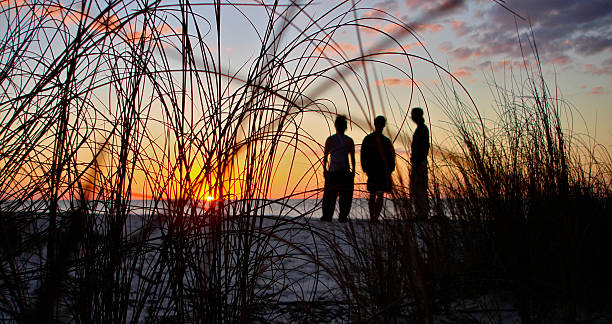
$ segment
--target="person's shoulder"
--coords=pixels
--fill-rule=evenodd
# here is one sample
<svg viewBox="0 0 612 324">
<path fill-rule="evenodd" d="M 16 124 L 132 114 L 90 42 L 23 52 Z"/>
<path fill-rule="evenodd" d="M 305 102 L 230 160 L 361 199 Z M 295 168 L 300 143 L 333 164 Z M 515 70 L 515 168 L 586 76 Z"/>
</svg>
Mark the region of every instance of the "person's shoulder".
<svg viewBox="0 0 612 324">
<path fill-rule="evenodd" d="M 345 138 L 346 142 L 352 145 L 354 145 L 354 140 L 349 136 L 345 135 Z"/>
<path fill-rule="evenodd" d="M 371 133 L 367 135 L 366 135 L 363 140 L 364 143 L 371 140 L 374 134 L 375 133 Z"/>
</svg>

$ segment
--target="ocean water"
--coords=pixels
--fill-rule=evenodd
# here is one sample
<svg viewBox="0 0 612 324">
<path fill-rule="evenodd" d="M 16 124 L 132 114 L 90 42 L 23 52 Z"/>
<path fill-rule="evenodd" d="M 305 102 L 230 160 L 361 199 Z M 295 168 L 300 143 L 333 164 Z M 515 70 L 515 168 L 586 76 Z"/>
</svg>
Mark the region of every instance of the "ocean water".
<svg viewBox="0 0 612 324">
<path fill-rule="evenodd" d="M 321 218 L 321 199 L 280 199 L 278 200 L 227 200 L 222 203 L 226 214 L 243 214 L 247 212 L 251 215 L 264 216 Z M 178 212 L 178 203 L 161 200 L 131 200 L 126 204 L 119 207 L 112 201 L 87 201 L 87 212 L 102 216 L 108 214 L 119 213 L 128 217 L 140 217 L 153 214 L 174 214 Z M 0 204 L 0 211 L 22 214 L 30 214 L 45 215 L 50 213 L 50 202 L 46 200 L 29 200 L 24 202 L 6 201 Z M 212 208 L 220 206 L 218 201 L 196 201 L 185 203 L 182 208 L 184 214 L 191 215 L 204 215 Z M 350 218 L 359 219 L 368 219 L 368 201 L 364 198 L 354 198 L 352 204 Z M 58 213 L 62 214 L 78 209 L 80 202 L 76 201 L 60 200 L 58 204 Z M 396 213 L 394 204 L 392 200 L 386 199 L 382 217 L 393 217 Z M 338 207 L 336 203 L 335 218 L 338 213 Z"/>
</svg>

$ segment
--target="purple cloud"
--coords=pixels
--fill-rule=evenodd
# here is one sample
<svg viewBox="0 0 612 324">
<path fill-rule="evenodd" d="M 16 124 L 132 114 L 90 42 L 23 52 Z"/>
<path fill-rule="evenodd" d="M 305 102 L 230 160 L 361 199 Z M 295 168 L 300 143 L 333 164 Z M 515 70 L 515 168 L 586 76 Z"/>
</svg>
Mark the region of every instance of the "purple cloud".
<svg viewBox="0 0 612 324">
<path fill-rule="evenodd" d="M 579 54 L 589 55 L 598 53 L 612 46 L 612 1 L 606 0 L 584 0 L 580 1 L 570 0 L 516 0 L 507 2 L 508 7 L 530 20 L 537 43 L 545 53 L 550 52 L 559 55 L 568 50 L 573 50 Z M 498 6 L 492 6 L 489 12 L 489 21 L 498 22 L 491 32 L 485 34 L 506 35 L 517 32 L 512 28 L 507 28 L 514 26 L 514 18 L 505 10 Z M 528 33 L 528 25 L 523 23 L 521 29 L 524 33 Z M 500 26 L 499 22 L 511 22 L 511 25 Z M 492 24 L 486 26 L 490 28 Z"/>
<path fill-rule="evenodd" d="M 528 46 L 526 39 L 531 38 L 532 30 L 541 57 L 544 63 L 563 65 L 572 63 L 571 55 L 594 55 L 608 50 L 612 51 L 612 0 L 584 0 L 580 1 L 570 0 L 514 0 L 504 3 L 507 7 L 522 16 L 528 18 L 529 22 L 522 21 L 500 5 L 487 3 L 472 9 L 473 20 L 482 23 L 472 24 L 467 21 L 450 20 L 446 22 L 461 40 L 462 46 L 455 49 L 444 47 L 448 53 L 460 59 L 466 59 L 471 52 L 472 57 L 482 56 L 486 59 L 499 60 L 494 56 L 502 56 L 515 60 L 520 60 L 522 55 L 518 42 L 515 20 L 518 24 L 520 37 L 524 46 Z"/>
<path fill-rule="evenodd" d="M 460 47 L 451 51 L 450 54 L 457 59 L 461 60 L 465 60 L 471 57 L 474 52 L 472 49 L 464 47 Z"/>
</svg>

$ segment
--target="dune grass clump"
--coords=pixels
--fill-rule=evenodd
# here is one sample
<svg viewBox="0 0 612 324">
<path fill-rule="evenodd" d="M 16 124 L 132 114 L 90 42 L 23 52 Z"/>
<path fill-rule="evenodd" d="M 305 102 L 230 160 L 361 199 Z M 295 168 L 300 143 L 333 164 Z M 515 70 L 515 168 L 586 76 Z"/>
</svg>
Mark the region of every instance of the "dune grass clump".
<svg viewBox="0 0 612 324">
<path fill-rule="evenodd" d="M 512 82 L 492 83 L 491 89 L 495 98 L 497 117 L 492 125 L 487 125 L 484 134 L 477 125 L 477 116 L 469 114 L 467 109 L 448 109 L 457 144 L 452 152 L 447 153 L 437 162 L 445 167 L 438 169 L 435 186 L 448 205 L 447 212 L 451 219 L 458 221 L 458 242 L 467 270 L 476 276 L 468 279 L 486 289 L 502 291 L 508 289 L 512 297 L 510 301 L 525 322 L 537 322 L 545 320 L 575 322 L 587 308 L 605 304 L 604 291 L 610 287 L 610 280 L 604 273 L 610 270 L 604 261 L 610 240 L 604 233 L 610 226 L 611 211 L 606 201 L 610 194 L 610 154 L 586 135 L 580 134 L 572 129 L 575 111 L 561 96 L 557 88 L 550 88 L 544 77 L 535 44 L 533 44 L 535 66 L 526 59 L 524 70 L 510 73 Z"/>
<path fill-rule="evenodd" d="M 280 215 L 270 218 L 265 213 L 273 186 L 282 183 L 276 175 L 282 167 L 293 171 L 299 157 L 312 165 L 303 175 L 290 174 L 294 182 L 287 179 L 281 200 L 312 195 L 300 187 L 322 187 L 318 174 L 320 145 L 302 126 L 306 113 L 328 121 L 351 105 L 355 128 L 366 130 L 375 111 L 370 82 L 376 84 L 379 75 L 368 75 L 368 65 L 387 65 L 387 55 L 430 62 L 430 60 L 386 47 L 401 47 L 396 37 L 414 36 L 412 28 L 389 16 L 357 18 L 364 10 L 347 0 L 315 16 L 308 13 L 309 4 L 260 4 L 261 18 L 250 18 L 240 3 L 108 2 L 12 1 L 1 2 L 0 19 L 6 23 L 0 45 L 0 229 L 2 236 L 0 243 L 0 312 L 3 319 L 24 322 L 47 321 L 104 322 L 201 322 L 238 322 L 282 320 L 285 315 L 267 311 L 262 305 L 280 305 L 288 298 L 308 305 L 316 296 L 300 292 L 302 282 L 291 277 L 287 263 L 305 258 L 319 264 L 317 250 L 309 251 L 286 239 L 296 223 Z M 227 9 L 244 16 L 245 29 L 256 41 L 255 54 L 240 67 L 232 66 L 223 53 L 224 15 Z M 349 56 L 333 34 L 364 29 L 386 37 L 372 50 Z M 378 22 L 394 22 L 402 32 L 392 36 L 375 27 Z M 332 88 L 338 90 L 340 100 L 326 97 Z M 318 271 L 303 278 L 318 277 Z"/>
<path fill-rule="evenodd" d="M 430 190 L 431 218 L 425 223 L 414 219 L 410 194 L 401 188 L 408 188 L 407 175 L 399 169 L 389 215 L 384 225 L 368 225 L 365 231 L 346 230 L 351 251 L 337 250 L 335 269 L 340 283 L 351 302 L 351 315 L 357 322 L 398 321 L 429 323 L 440 317 L 455 320 L 502 322 L 505 315 L 515 314 L 526 323 L 591 320 L 591 313 L 604 312 L 610 306 L 605 296 L 612 282 L 607 274 L 611 270 L 608 262 L 612 213 L 609 202 L 612 170 L 609 152 L 587 135 L 573 131 L 574 110 L 560 95 L 557 88 L 549 88 L 535 51 L 535 65 L 525 64 L 523 71 L 511 71 L 510 82 L 492 83 L 491 90 L 495 97 L 497 119 L 483 121 L 478 113 L 456 96 L 441 96 L 444 110 L 450 121 L 449 138 L 434 146 L 430 161 Z"/>
</svg>

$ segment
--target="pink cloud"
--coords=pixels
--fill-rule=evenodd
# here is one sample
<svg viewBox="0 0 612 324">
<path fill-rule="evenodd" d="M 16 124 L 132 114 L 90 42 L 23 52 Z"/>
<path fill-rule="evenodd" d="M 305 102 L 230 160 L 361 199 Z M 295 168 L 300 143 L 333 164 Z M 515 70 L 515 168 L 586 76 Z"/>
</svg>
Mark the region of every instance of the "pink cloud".
<svg viewBox="0 0 612 324">
<path fill-rule="evenodd" d="M 563 55 L 559 55 L 547 61 L 546 63 L 550 64 L 559 65 L 565 65 L 569 63 L 570 63 L 571 60 L 569 56 L 565 55 L 561 54 Z"/>
<path fill-rule="evenodd" d="M 379 17 L 381 16 L 381 12 L 377 10 L 371 10 L 364 13 L 364 17 Z"/>
<path fill-rule="evenodd" d="M 456 58 L 460 60 L 465 60 L 469 58 L 474 52 L 472 49 L 464 47 L 460 47 L 451 51 L 450 54 L 451 55 Z"/>
<path fill-rule="evenodd" d="M 421 0 L 406 0 L 405 3 L 407 8 L 411 10 L 420 9 L 424 7 L 424 6 L 428 3 Z"/>
<path fill-rule="evenodd" d="M 457 20 L 452 20 L 451 23 L 451 28 L 455 33 L 458 37 L 464 36 L 464 35 L 468 34 L 470 30 L 469 29 L 466 25 L 465 22 Z"/>
<path fill-rule="evenodd" d="M 156 35 L 163 35 L 180 34 L 182 29 L 178 28 L 178 29 L 174 28 L 169 25 L 164 23 L 160 25 L 156 26 L 152 29 L 151 28 L 147 28 L 140 30 L 136 30 L 130 29 L 126 31 L 126 39 L 131 42 L 149 41 L 156 37 Z"/>
<path fill-rule="evenodd" d="M 597 67 L 593 64 L 585 64 L 585 68 L 587 73 L 595 75 L 608 75 L 612 74 L 612 67 L 608 66 Z"/>
<path fill-rule="evenodd" d="M 586 94 L 597 95 L 601 95 L 609 93 L 609 91 L 605 91 L 603 87 L 604 86 L 596 86 L 590 89 L 592 90 Z"/>
<path fill-rule="evenodd" d="M 333 53 L 344 53 L 342 52 L 349 53 L 356 52 L 358 48 L 354 45 L 349 43 L 340 42 L 332 43 L 327 43 L 329 44 L 318 46 L 316 47 L 316 51 L 317 51 L 321 53 L 325 52 L 326 54 Z"/>
<path fill-rule="evenodd" d="M 379 24 L 371 25 L 368 27 L 362 26 L 360 27 L 362 31 L 366 34 L 370 34 L 370 35 L 379 33 L 379 31 L 382 31 L 389 34 L 394 34 L 400 32 L 403 27 L 400 25 L 396 23 L 389 23 L 383 26 L 382 24 L 378 23 Z"/>
<path fill-rule="evenodd" d="M 390 47 L 392 48 L 387 48 L 375 49 L 375 52 L 402 52 L 406 51 L 407 52 L 411 49 L 418 47 L 424 46 L 427 44 L 424 42 L 422 43 L 418 42 L 414 42 L 411 44 L 404 44 L 400 46 Z"/>
<path fill-rule="evenodd" d="M 402 27 L 399 25 L 395 23 L 390 23 L 382 27 L 382 29 L 384 32 L 392 34 L 398 32 Z"/>
<path fill-rule="evenodd" d="M 417 82 L 412 79 L 407 79 L 392 77 L 394 78 L 387 78 L 380 80 L 375 81 L 375 85 L 379 85 L 398 86 L 416 86 Z"/>
<path fill-rule="evenodd" d="M 26 4 L 27 3 L 23 0 L 1 0 L 0 2 L 0 6 L 5 7 L 9 7 L 7 8 L 19 6 Z"/>
<path fill-rule="evenodd" d="M 364 14 L 363 13 L 364 17 L 371 18 L 378 18 L 383 17 L 385 16 L 385 12 L 388 12 L 388 10 L 384 8 L 375 7 L 374 9 L 367 11 Z"/>
<path fill-rule="evenodd" d="M 453 71 L 452 73 L 455 77 L 460 78 L 468 77 L 472 75 L 472 72 L 469 71 L 464 69 L 460 69 L 460 70 Z"/>
<path fill-rule="evenodd" d="M 421 23 L 417 25 L 416 24 L 416 28 L 421 29 L 434 33 L 443 31 L 443 26 L 437 23 L 428 24 L 426 23 Z"/>
</svg>

